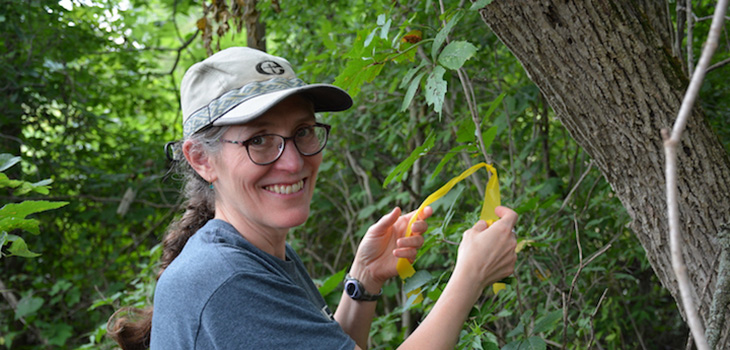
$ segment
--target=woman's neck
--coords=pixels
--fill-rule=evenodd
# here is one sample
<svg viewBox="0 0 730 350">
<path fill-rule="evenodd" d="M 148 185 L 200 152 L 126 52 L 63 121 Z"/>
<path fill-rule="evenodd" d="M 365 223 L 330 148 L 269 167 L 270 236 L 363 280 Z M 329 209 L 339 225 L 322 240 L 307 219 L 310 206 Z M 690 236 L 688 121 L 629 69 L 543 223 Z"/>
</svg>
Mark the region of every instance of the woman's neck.
<svg viewBox="0 0 730 350">
<path fill-rule="evenodd" d="M 230 211 L 222 209 L 217 205 L 214 219 L 222 220 L 230 224 L 248 241 L 256 247 L 269 254 L 282 260 L 286 260 L 286 239 L 289 229 L 281 229 L 254 224 L 249 220 L 239 215 L 235 215 Z"/>
</svg>

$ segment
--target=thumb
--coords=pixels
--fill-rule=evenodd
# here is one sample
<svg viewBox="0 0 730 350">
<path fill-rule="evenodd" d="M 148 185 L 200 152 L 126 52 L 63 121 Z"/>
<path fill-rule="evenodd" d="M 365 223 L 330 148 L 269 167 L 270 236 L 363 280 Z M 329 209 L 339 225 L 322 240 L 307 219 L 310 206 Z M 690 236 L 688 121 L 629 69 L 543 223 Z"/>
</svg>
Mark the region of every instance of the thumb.
<svg viewBox="0 0 730 350">
<path fill-rule="evenodd" d="M 388 228 L 394 224 L 400 216 L 401 212 L 400 207 L 395 207 L 391 212 L 385 215 L 377 222 L 370 227 L 368 231 L 371 234 L 378 235 L 382 235 Z"/>
<path fill-rule="evenodd" d="M 509 208 L 502 206 L 498 206 L 495 210 L 496 216 L 500 217 L 500 221 L 503 221 L 512 226 L 516 224 L 518 218 L 518 214 L 516 212 Z"/>
</svg>

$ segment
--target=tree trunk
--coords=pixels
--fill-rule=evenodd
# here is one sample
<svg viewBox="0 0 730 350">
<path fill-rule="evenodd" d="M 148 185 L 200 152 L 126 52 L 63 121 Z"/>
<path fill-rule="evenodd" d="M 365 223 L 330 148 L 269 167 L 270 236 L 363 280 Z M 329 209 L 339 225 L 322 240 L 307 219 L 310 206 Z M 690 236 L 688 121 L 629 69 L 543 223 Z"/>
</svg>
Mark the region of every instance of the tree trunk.
<svg viewBox="0 0 730 350">
<path fill-rule="evenodd" d="M 661 128 L 671 128 L 677 115 L 688 81 L 677 58 L 672 54 L 673 32 L 666 2 L 662 0 L 622 1 L 604 0 L 570 1 L 542 0 L 529 2 L 497 0 L 480 11 L 483 20 L 520 61 L 532 80 L 536 83 L 576 142 L 590 154 L 633 220 L 632 227 L 646 251 L 648 259 L 663 284 L 679 303 L 678 288 L 671 264 L 664 173 L 665 166 Z M 696 108 L 686 128 L 678 154 L 679 209 L 682 223 L 683 254 L 693 286 L 694 296 L 706 326 L 717 276 L 717 259 L 720 254 L 717 237 L 721 224 L 730 222 L 730 161 L 718 138 L 710 129 L 701 110 Z M 727 325 L 717 349 L 729 347 Z"/>
<path fill-rule="evenodd" d="M 244 7 L 243 18 L 246 26 L 247 42 L 248 47 L 260 50 L 266 52 L 265 31 L 265 23 L 260 20 L 260 14 L 256 8 L 257 0 L 246 1 Z"/>
</svg>

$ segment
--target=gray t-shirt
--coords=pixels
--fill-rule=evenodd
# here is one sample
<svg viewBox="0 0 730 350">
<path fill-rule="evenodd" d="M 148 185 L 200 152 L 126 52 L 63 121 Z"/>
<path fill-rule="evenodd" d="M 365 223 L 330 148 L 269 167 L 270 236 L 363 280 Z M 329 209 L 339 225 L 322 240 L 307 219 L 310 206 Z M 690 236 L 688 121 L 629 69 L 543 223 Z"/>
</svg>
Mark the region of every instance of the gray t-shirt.
<svg viewBox="0 0 730 350">
<path fill-rule="evenodd" d="M 332 318 L 325 302 L 311 280 L 298 256 L 287 243 L 286 250 L 286 262 L 256 248 L 245 239 L 229 224 L 220 220 L 211 220 L 189 240 L 180 254 L 165 270 L 158 281 L 155 291 L 151 338 L 151 350 L 166 349 L 257 349 L 354 349 L 355 343 Z"/>
</svg>

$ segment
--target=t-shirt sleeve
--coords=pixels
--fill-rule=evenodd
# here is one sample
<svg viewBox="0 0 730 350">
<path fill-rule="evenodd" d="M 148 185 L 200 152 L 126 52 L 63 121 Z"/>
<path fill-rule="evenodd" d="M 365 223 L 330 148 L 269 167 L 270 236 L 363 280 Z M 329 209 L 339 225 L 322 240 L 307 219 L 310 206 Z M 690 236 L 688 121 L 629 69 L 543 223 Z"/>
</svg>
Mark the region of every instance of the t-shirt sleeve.
<svg viewBox="0 0 730 350">
<path fill-rule="evenodd" d="M 201 326 L 196 337 L 196 349 L 343 349 L 352 350 L 356 344 L 342 329 L 337 322 L 326 317 L 307 297 L 304 291 L 283 276 L 268 274 L 241 273 L 233 276 L 220 286 L 210 298 L 206 304 L 201 315 Z"/>
</svg>

